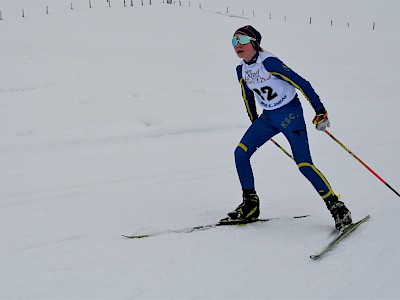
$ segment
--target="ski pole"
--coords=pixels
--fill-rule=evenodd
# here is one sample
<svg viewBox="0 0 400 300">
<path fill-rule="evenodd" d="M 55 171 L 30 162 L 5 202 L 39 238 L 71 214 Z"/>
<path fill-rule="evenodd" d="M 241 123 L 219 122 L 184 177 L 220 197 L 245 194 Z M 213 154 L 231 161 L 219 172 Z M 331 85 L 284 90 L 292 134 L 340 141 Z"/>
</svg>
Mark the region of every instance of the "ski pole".
<svg viewBox="0 0 400 300">
<path fill-rule="evenodd" d="M 270 139 L 272 143 L 273 143 L 280 149 L 288 156 L 294 161 L 294 159 L 292 155 L 285 149 L 273 139 L 272 138 Z"/>
<path fill-rule="evenodd" d="M 329 136 L 336 142 L 352 156 L 357 160 L 374 175 L 384 184 L 398 196 L 400 197 L 400 194 L 394 189 L 383 179 L 374 171 L 366 164 L 355 154 L 351 151 L 341 142 L 331 134 L 328 130 L 324 130 L 325 133 Z"/>
</svg>

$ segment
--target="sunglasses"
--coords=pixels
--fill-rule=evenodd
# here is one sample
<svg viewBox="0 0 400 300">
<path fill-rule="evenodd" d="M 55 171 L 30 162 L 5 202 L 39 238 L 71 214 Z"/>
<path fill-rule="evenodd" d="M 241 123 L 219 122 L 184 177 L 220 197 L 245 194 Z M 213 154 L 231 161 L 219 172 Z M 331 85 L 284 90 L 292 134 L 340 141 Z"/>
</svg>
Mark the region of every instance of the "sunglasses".
<svg viewBox="0 0 400 300">
<path fill-rule="evenodd" d="M 256 41 L 256 39 L 246 36 L 236 36 L 232 38 L 232 44 L 235 48 L 239 42 L 242 46 L 243 45 L 250 43 L 252 41 Z"/>
</svg>

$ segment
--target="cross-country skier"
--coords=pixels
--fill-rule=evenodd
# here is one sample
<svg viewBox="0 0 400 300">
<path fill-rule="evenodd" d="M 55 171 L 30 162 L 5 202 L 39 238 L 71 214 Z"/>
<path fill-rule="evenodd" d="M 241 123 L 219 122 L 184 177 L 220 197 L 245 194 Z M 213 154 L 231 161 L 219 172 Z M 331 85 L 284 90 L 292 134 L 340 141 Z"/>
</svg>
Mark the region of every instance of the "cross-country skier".
<svg viewBox="0 0 400 300">
<path fill-rule="evenodd" d="M 324 131 L 330 124 L 327 111 L 309 82 L 288 67 L 277 57 L 263 50 L 260 45 L 262 36 L 254 27 L 248 25 L 235 31 L 232 41 L 235 53 L 242 60 L 236 69 L 246 109 L 252 124 L 245 133 L 235 151 L 235 160 L 237 171 L 243 191 L 243 202 L 233 211 L 228 213 L 229 218 L 221 220 L 228 222 L 233 220 L 238 221 L 251 221 L 257 219 L 260 213 L 259 204 L 259 198 L 256 193 L 253 174 L 250 159 L 256 150 L 278 133 L 283 133 L 290 144 L 294 159 L 301 173 L 309 180 L 324 202 L 335 220 L 335 227 L 339 230 L 352 222 L 351 213 L 334 192 L 325 177 L 315 166 L 312 162 L 302 107 L 295 89 L 300 90 L 316 112 L 313 122 L 317 130 Z M 263 111 L 259 117 L 257 113 L 256 101 Z"/>
</svg>

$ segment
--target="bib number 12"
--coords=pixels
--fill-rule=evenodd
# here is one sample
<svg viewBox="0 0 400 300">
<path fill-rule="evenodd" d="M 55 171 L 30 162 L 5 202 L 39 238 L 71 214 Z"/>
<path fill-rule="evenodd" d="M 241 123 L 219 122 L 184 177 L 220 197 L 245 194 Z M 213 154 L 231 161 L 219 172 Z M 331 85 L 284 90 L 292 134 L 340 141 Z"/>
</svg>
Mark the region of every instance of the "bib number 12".
<svg viewBox="0 0 400 300">
<path fill-rule="evenodd" d="M 266 95 L 267 100 L 270 101 L 277 97 L 278 95 L 277 93 L 273 91 L 271 87 L 267 86 L 265 86 L 261 88 L 261 91 L 257 89 L 254 89 L 254 93 L 255 91 L 265 102 L 265 98 L 264 95 Z"/>
</svg>

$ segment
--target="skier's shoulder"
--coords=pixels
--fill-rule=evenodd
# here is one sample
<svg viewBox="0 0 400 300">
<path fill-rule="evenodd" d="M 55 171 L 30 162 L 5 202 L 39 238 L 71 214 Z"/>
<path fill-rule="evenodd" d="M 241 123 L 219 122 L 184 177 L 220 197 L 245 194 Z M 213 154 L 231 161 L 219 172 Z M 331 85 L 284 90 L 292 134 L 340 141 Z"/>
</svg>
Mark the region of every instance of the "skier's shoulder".
<svg viewBox="0 0 400 300">
<path fill-rule="evenodd" d="M 266 60 L 270 58 L 278 58 L 275 55 L 266 51 L 260 51 L 259 54 L 259 60 L 260 62 L 264 62 Z"/>
<path fill-rule="evenodd" d="M 280 67 L 285 64 L 277 57 L 277 56 L 271 53 L 267 52 L 260 52 L 260 56 L 262 63 L 265 68 L 265 69 L 269 71 L 274 70 Z"/>
</svg>

